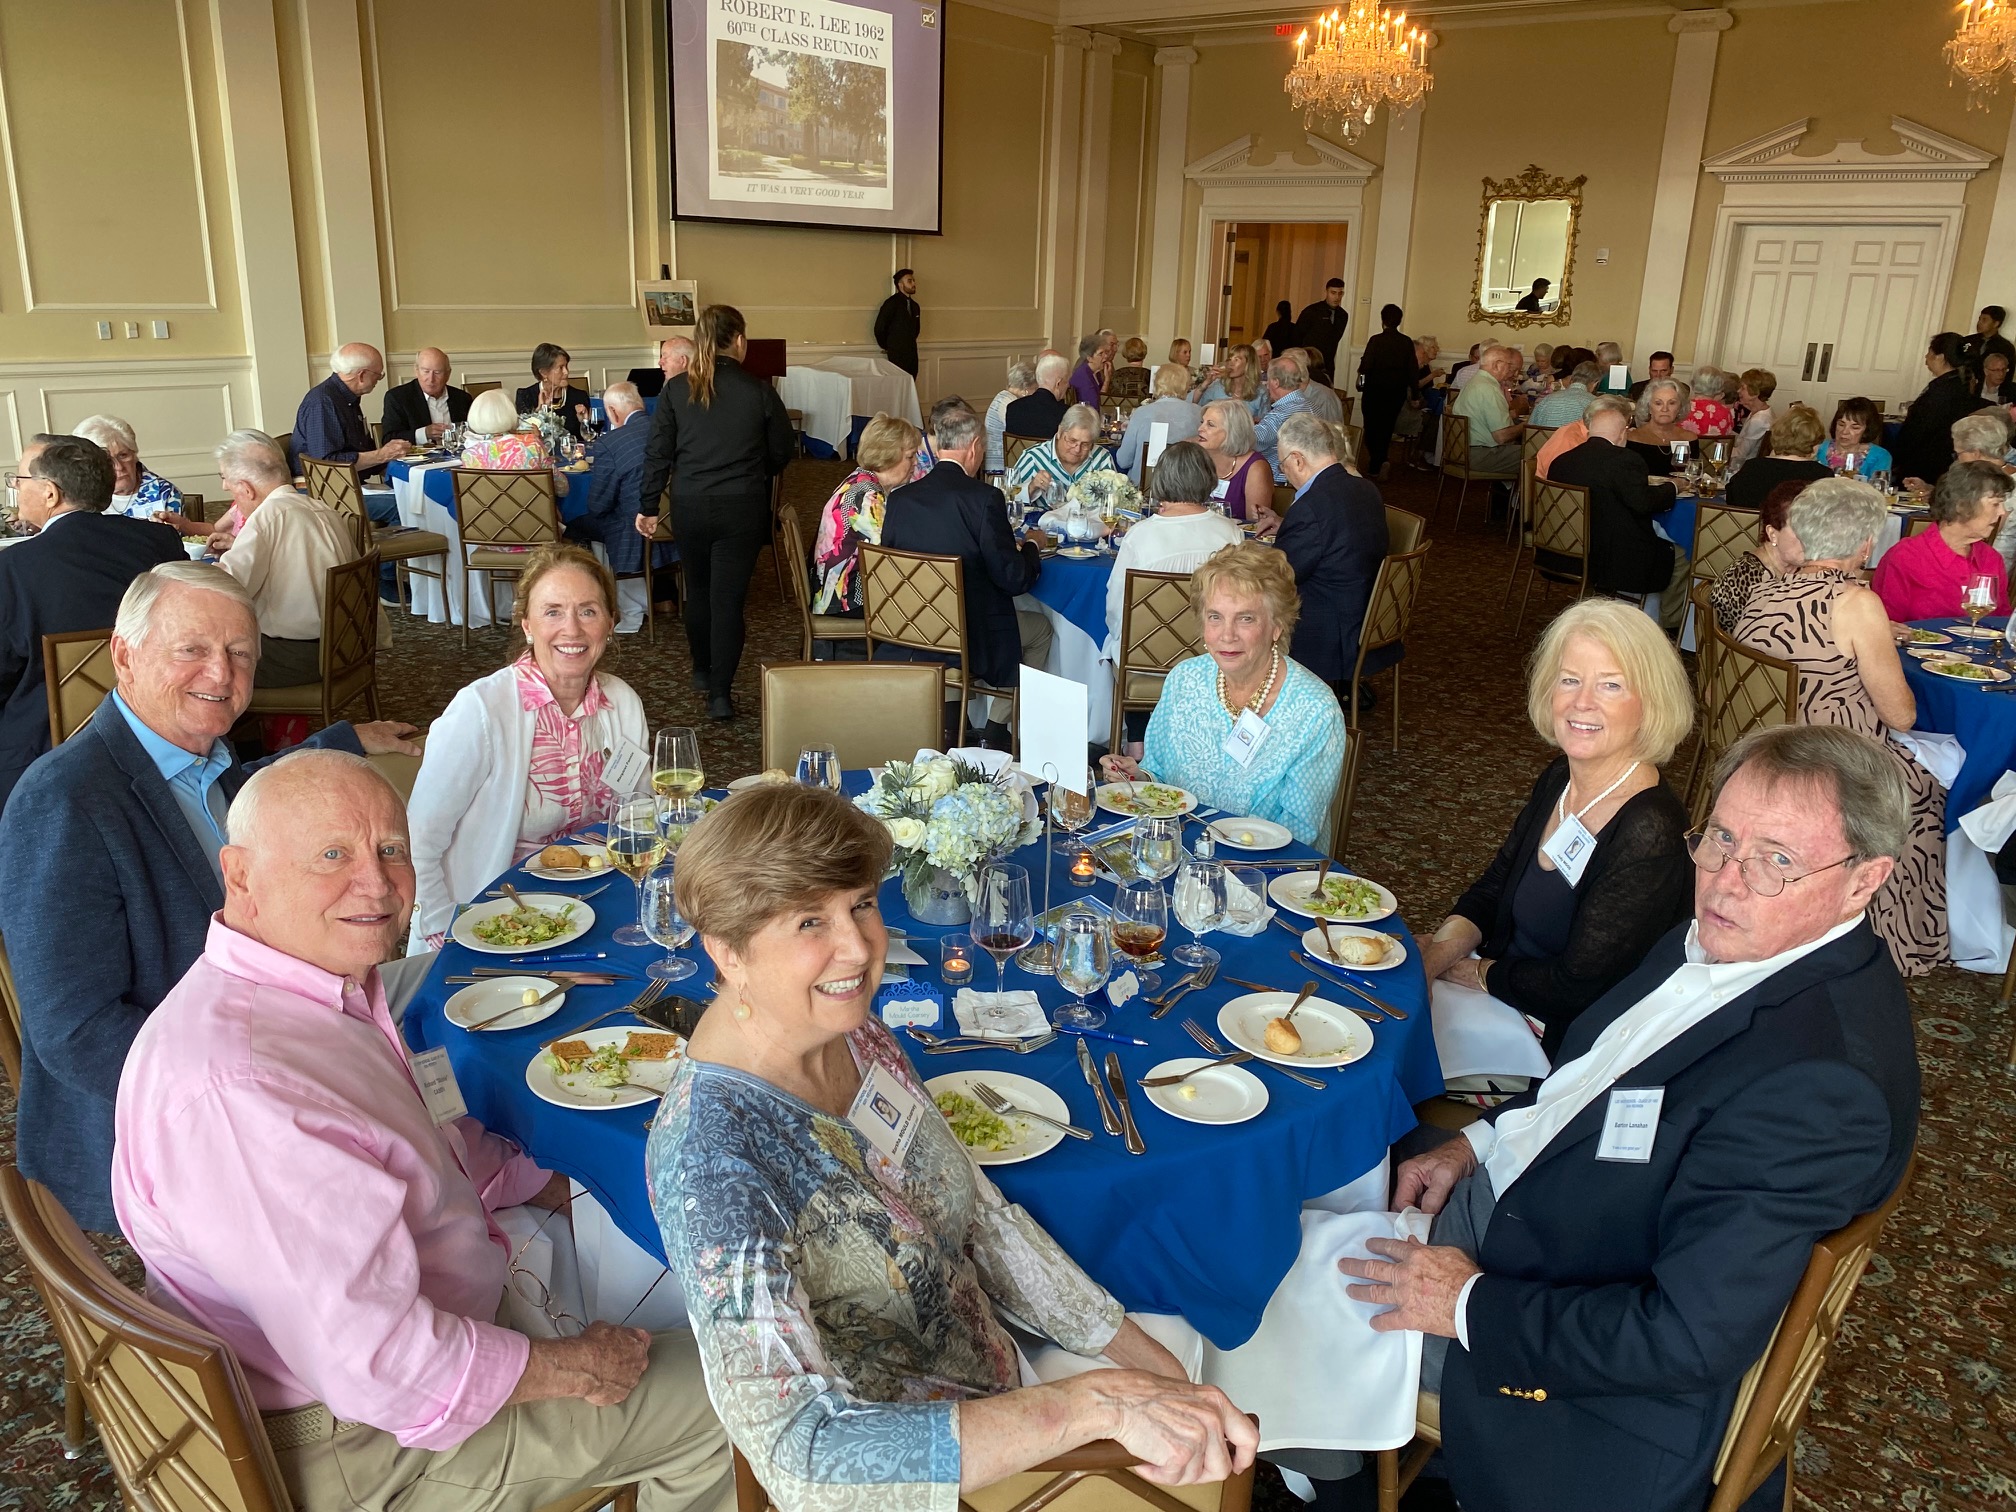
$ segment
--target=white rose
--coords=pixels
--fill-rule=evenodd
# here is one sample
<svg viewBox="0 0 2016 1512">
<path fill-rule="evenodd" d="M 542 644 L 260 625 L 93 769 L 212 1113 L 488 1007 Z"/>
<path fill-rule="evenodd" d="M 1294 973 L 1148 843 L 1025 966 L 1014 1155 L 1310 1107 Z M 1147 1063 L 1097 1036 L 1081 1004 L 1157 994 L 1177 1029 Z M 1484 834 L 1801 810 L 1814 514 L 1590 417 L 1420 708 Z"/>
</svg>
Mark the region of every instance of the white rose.
<svg viewBox="0 0 2016 1512">
<path fill-rule="evenodd" d="M 952 792 L 958 783 L 955 763 L 948 757 L 941 756 L 930 761 L 925 768 L 923 784 L 933 798 L 945 796 Z"/>
<path fill-rule="evenodd" d="M 894 843 L 899 849 L 913 850 L 923 846 L 927 827 L 923 821 L 913 817 L 900 817 L 887 822 Z"/>
</svg>

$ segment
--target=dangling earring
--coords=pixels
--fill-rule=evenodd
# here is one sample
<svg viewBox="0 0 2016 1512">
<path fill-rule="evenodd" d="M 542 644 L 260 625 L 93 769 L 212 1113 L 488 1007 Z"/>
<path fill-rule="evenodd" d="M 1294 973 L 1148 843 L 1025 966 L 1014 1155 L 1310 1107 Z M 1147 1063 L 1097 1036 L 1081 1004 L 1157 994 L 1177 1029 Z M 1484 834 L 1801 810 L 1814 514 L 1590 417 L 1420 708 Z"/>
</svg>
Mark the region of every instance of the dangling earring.
<svg viewBox="0 0 2016 1512">
<path fill-rule="evenodd" d="M 751 1017 L 752 1009 L 741 986 L 738 982 L 736 986 L 737 1003 L 733 1011 L 738 1021 L 746 1021 Z"/>
</svg>

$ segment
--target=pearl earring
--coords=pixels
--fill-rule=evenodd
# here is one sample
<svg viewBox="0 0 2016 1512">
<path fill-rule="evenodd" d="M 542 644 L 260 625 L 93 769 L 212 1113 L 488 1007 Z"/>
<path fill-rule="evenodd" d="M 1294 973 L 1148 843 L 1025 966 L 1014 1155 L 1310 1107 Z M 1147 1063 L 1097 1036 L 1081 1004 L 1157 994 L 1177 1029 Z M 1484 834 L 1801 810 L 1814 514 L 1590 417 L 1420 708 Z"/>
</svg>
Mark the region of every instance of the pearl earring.
<svg viewBox="0 0 2016 1512">
<path fill-rule="evenodd" d="M 733 1011 L 736 1018 L 741 1021 L 746 1021 L 751 1017 L 752 1009 L 740 984 L 736 985 L 737 1003 Z"/>
</svg>

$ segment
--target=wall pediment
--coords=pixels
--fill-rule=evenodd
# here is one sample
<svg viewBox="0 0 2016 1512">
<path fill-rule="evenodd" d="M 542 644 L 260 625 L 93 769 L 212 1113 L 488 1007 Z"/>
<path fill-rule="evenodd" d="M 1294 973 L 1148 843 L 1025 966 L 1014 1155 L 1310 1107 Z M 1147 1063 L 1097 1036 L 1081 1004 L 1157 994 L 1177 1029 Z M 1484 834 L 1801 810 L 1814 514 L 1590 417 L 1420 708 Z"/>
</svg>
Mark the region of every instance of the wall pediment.
<svg viewBox="0 0 2016 1512">
<path fill-rule="evenodd" d="M 1903 144 L 1902 151 L 1888 154 L 1871 153 L 1861 140 L 1838 141 L 1829 152 L 1804 156 L 1796 151 L 1810 132 L 1811 118 L 1797 121 L 1703 160 L 1703 170 L 1725 184 L 1789 184 L 1936 182 L 1964 184 L 1996 162 L 1996 156 L 1901 117 L 1892 117 L 1890 125 Z"/>
<path fill-rule="evenodd" d="M 1313 188 L 1362 189 L 1380 167 L 1315 134 L 1305 133 L 1305 143 L 1317 156 L 1315 164 L 1298 162 L 1292 152 L 1276 153 L 1258 162 L 1252 157 L 1257 138 L 1249 133 L 1186 165 L 1185 178 L 1206 188 Z"/>
</svg>

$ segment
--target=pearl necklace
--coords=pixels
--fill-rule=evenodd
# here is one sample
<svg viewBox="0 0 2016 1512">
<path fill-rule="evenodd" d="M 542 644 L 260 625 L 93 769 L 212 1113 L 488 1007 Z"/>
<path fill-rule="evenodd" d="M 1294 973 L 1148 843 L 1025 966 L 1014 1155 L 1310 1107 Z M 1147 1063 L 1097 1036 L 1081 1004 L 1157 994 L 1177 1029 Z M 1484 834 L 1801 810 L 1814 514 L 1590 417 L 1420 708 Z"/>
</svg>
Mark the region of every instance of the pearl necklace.
<svg viewBox="0 0 2016 1512">
<path fill-rule="evenodd" d="M 1267 701 L 1280 674 L 1282 659 L 1277 645 L 1271 648 L 1270 670 L 1267 678 L 1256 695 L 1245 704 L 1244 708 L 1257 714 Z M 1217 673 L 1217 695 L 1226 712 L 1236 720 L 1243 711 L 1232 703 L 1228 696 L 1225 675 L 1221 667 Z"/>
</svg>

